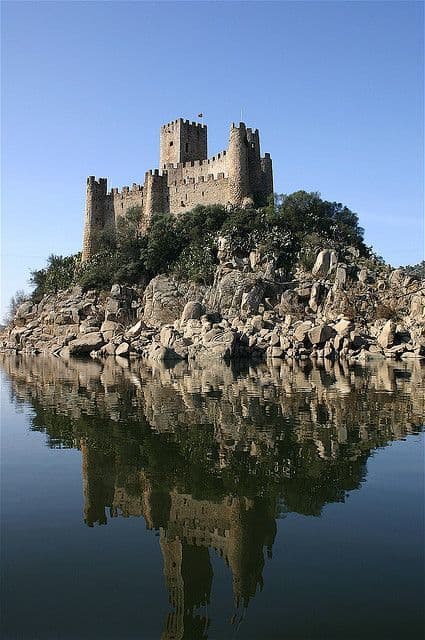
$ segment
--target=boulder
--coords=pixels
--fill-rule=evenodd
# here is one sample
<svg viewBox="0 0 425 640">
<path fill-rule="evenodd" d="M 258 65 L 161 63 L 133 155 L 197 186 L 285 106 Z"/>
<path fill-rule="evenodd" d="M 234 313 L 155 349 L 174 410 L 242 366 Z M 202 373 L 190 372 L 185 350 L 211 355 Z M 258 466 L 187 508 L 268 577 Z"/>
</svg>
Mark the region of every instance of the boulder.
<svg viewBox="0 0 425 640">
<path fill-rule="evenodd" d="M 218 270 L 214 284 L 208 296 L 207 305 L 210 308 L 232 318 L 240 314 L 245 318 L 249 315 L 253 315 L 258 312 L 258 307 L 264 295 L 265 285 L 260 276 L 253 273 L 246 273 L 236 269 L 225 272 Z"/>
<path fill-rule="evenodd" d="M 347 270 L 346 265 L 340 263 L 337 267 L 335 277 L 335 286 L 338 287 L 342 287 L 346 284 L 347 278 Z"/>
<path fill-rule="evenodd" d="M 311 321 L 304 321 L 306 322 L 302 322 L 295 327 L 294 332 L 294 336 L 298 342 L 303 342 L 308 334 L 312 327 L 312 325 Z"/>
<path fill-rule="evenodd" d="M 214 328 L 205 333 L 200 344 L 192 345 L 188 346 L 188 354 L 190 358 L 201 359 L 208 363 L 209 358 L 220 359 L 224 359 L 231 358 L 234 353 L 236 338 L 235 333 L 229 329 L 222 329 L 218 327 L 214 327 Z"/>
<path fill-rule="evenodd" d="M 129 353 L 130 348 L 128 343 L 127 342 L 123 342 L 117 346 L 115 350 L 115 355 L 117 356 L 126 357 L 130 354 Z"/>
<path fill-rule="evenodd" d="M 172 347 L 173 343 L 181 337 L 181 334 L 175 329 L 173 325 L 164 325 L 161 329 L 159 339 L 160 344 L 165 347 L 168 348 Z"/>
<path fill-rule="evenodd" d="M 322 291 L 322 287 L 321 287 L 320 283 L 314 283 L 311 288 L 309 302 L 308 300 L 308 305 L 312 311 L 316 312 L 318 308 Z"/>
<path fill-rule="evenodd" d="M 334 251 L 327 249 L 325 249 L 319 252 L 312 270 L 312 274 L 321 277 L 325 277 L 329 273 L 335 269 L 337 262 L 337 257 Z"/>
<path fill-rule="evenodd" d="M 390 347 L 394 344 L 396 326 L 394 321 L 390 319 L 386 322 L 379 335 L 377 341 L 380 346 L 384 349 L 388 349 Z"/>
<path fill-rule="evenodd" d="M 180 317 L 182 313 L 186 303 L 185 297 L 175 281 L 171 278 L 164 275 L 159 275 L 152 279 L 147 286 L 144 295 L 144 310 L 143 319 L 148 325 L 157 326 L 172 323 Z"/>
<path fill-rule="evenodd" d="M 89 355 L 91 351 L 100 349 L 100 348 L 104 343 L 104 339 L 101 332 L 92 332 L 84 335 L 76 339 L 71 341 L 68 346 L 69 348 L 69 355 L 74 356 L 80 356 Z"/>
<path fill-rule="evenodd" d="M 402 285 L 405 279 L 406 275 L 403 269 L 399 268 L 392 271 L 389 277 L 389 281 L 391 285 L 398 288 Z"/>
<path fill-rule="evenodd" d="M 101 326 L 100 330 L 106 340 L 110 340 L 114 335 L 118 326 L 119 326 L 117 322 L 111 321 L 104 321 Z"/>
<path fill-rule="evenodd" d="M 203 305 L 199 302 L 196 301 L 194 302 L 189 301 L 185 306 L 182 313 L 181 318 L 181 322 L 185 323 L 189 320 L 200 320 L 201 316 L 205 314 L 205 309 Z"/>
<path fill-rule="evenodd" d="M 308 335 L 310 342 L 314 345 L 318 345 L 324 343 L 331 338 L 335 336 L 335 329 L 324 323 L 314 327 L 309 331 Z"/>
<path fill-rule="evenodd" d="M 23 318 L 29 314 L 30 314 L 33 309 L 33 305 L 32 301 L 25 301 L 19 305 L 16 311 L 15 316 L 17 318 Z"/>
<path fill-rule="evenodd" d="M 241 303 L 240 308 L 241 317 L 247 317 L 247 316 L 257 312 L 263 296 L 264 292 L 264 287 L 262 281 L 258 281 L 251 287 L 250 291 L 246 291 L 242 293 Z"/>
<path fill-rule="evenodd" d="M 121 297 L 121 286 L 118 284 L 113 284 L 110 291 L 111 297 L 112 298 L 117 298 L 117 299 Z"/>
<path fill-rule="evenodd" d="M 139 320 L 138 322 L 126 331 L 125 336 L 129 338 L 134 338 L 140 335 L 140 334 L 146 327 L 146 326 L 142 320 Z"/>
<path fill-rule="evenodd" d="M 362 268 L 359 272 L 357 277 L 359 282 L 364 284 L 365 283 L 366 283 L 368 277 L 368 273 L 366 268 Z"/>
<path fill-rule="evenodd" d="M 354 327 L 354 325 L 353 321 L 347 318 L 342 318 L 334 325 L 334 329 L 337 333 L 338 335 L 343 336 L 348 336 L 350 332 Z"/>
</svg>

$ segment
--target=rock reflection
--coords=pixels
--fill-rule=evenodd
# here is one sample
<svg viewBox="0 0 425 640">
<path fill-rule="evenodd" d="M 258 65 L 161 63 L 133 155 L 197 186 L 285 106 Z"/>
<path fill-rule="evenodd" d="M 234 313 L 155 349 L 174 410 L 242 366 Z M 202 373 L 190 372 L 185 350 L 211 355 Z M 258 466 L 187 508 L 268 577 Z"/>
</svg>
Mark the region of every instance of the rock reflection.
<svg viewBox="0 0 425 640">
<path fill-rule="evenodd" d="M 182 363 L 173 368 L 149 368 L 139 363 L 91 362 L 27 356 L 3 357 L 0 363 L 11 382 L 11 392 L 17 402 L 28 402 L 33 406 L 32 429 L 45 432 L 51 447 L 75 447 L 82 451 L 84 518 L 87 525 L 104 524 L 112 517 L 143 517 L 148 528 L 158 532 L 163 558 L 165 580 L 172 609 L 165 623 L 162 639 L 207 638 L 209 622 L 207 612 L 213 578 L 210 550 L 221 556 L 231 570 L 235 605 L 245 607 L 261 586 L 266 552 L 270 557 L 276 531 L 276 519 L 289 511 L 318 516 L 326 503 L 345 500 L 346 492 L 360 487 L 366 473 L 366 462 L 373 449 L 421 430 L 424 412 L 424 368 L 418 363 L 408 364 L 385 361 L 363 368 L 327 363 L 324 368 L 312 368 L 311 364 L 280 362 L 277 368 L 262 366 L 239 369 L 214 364 L 209 370 L 194 368 Z"/>
</svg>

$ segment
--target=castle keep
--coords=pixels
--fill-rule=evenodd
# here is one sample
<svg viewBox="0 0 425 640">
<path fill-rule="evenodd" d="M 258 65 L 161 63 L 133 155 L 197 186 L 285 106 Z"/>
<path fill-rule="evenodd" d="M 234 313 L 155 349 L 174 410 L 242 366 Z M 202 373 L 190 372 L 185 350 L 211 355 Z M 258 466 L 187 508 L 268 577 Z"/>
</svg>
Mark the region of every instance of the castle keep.
<svg viewBox="0 0 425 640">
<path fill-rule="evenodd" d="M 190 210 L 197 205 L 217 204 L 239 206 L 264 205 L 273 191 L 272 161 L 268 152 L 261 158 L 259 132 L 246 127 L 244 123 L 231 124 L 228 148 L 208 159 L 207 151 L 207 125 L 186 121 L 181 118 L 160 127 L 160 168 L 146 172 L 144 184 L 138 184 L 108 191 L 106 178 L 95 179 L 92 175 L 87 180 L 86 203 L 82 260 L 86 260 L 96 253 L 98 233 L 106 226 L 115 225 L 119 217 L 135 206 L 142 207 L 141 228 L 146 229 L 154 213 L 168 213 L 175 215 Z"/>
</svg>

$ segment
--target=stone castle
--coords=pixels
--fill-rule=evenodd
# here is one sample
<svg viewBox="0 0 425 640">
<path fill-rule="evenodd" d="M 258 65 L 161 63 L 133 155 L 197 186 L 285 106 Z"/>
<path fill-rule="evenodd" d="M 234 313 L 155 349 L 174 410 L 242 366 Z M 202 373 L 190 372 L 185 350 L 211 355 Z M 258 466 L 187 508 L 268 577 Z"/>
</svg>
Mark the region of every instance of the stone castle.
<svg viewBox="0 0 425 640">
<path fill-rule="evenodd" d="M 136 205 L 142 209 L 141 228 L 146 229 L 154 213 L 168 213 L 175 215 L 190 210 L 197 205 L 223 204 L 233 206 L 264 205 L 273 191 L 272 159 L 268 153 L 261 158 L 259 132 L 246 127 L 242 122 L 237 126 L 231 125 L 228 149 L 208 158 L 207 152 L 207 128 L 204 124 L 192 122 L 181 118 L 160 127 L 160 168 L 146 172 L 144 184 L 133 184 L 131 188 L 123 187 L 121 191 L 115 188 L 108 192 L 106 178 L 95 179 L 92 175 L 87 180 L 86 203 L 82 260 L 86 261 L 96 253 L 98 233 L 106 226 L 115 225 L 118 218 Z"/>
</svg>

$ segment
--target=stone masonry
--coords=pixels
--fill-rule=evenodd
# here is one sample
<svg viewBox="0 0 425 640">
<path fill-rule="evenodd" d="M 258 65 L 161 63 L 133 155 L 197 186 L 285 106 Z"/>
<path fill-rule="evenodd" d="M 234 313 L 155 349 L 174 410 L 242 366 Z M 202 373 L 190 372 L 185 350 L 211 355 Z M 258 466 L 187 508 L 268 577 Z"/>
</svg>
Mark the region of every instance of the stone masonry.
<svg viewBox="0 0 425 640">
<path fill-rule="evenodd" d="M 106 178 L 95 179 L 92 175 L 87 179 L 86 204 L 82 260 L 86 261 L 96 253 L 98 233 L 108 225 L 115 225 L 119 217 L 135 206 L 142 207 L 141 228 L 146 229 L 154 213 L 168 213 L 175 215 L 190 210 L 197 205 L 220 204 L 234 206 L 264 205 L 273 191 L 272 161 L 268 152 L 261 158 L 259 132 L 246 127 L 245 123 L 231 124 L 228 148 L 212 157 L 207 156 L 207 126 L 180 118 L 161 127 L 160 136 L 160 168 L 146 172 L 144 184 L 133 184 L 131 188 L 127 186 L 119 190 L 115 187 L 108 192 Z"/>
</svg>

